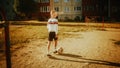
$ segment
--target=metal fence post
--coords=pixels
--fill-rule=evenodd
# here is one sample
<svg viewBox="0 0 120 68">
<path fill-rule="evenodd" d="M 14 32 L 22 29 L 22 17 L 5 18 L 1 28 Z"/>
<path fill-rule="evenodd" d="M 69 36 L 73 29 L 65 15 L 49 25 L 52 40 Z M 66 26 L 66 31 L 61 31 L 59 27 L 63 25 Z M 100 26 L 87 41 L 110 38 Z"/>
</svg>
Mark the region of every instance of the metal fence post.
<svg viewBox="0 0 120 68">
<path fill-rule="evenodd" d="M 10 45 L 10 40 L 9 27 L 9 21 L 7 21 L 6 15 L 4 9 L 0 8 L 0 13 L 2 16 L 3 21 L 5 21 L 4 26 L 3 24 L 4 30 L 5 34 L 4 32 L 5 36 L 5 48 L 6 60 L 6 64 L 7 68 L 11 68 L 11 58 Z"/>
</svg>

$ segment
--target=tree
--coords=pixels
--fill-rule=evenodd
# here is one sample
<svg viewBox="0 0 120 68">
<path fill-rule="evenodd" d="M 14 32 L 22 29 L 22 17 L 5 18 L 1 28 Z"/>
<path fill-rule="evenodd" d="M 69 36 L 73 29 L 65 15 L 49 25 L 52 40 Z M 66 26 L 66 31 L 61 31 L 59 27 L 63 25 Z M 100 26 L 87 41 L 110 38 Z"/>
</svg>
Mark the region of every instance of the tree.
<svg viewBox="0 0 120 68">
<path fill-rule="evenodd" d="M 30 17 L 31 15 L 32 14 L 38 11 L 38 6 L 37 2 L 36 2 L 33 0 L 19 0 L 19 3 L 16 5 L 17 11 L 23 14 L 25 14 L 26 17 Z"/>
<path fill-rule="evenodd" d="M 13 20 L 13 19 L 15 15 L 13 7 L 14 1 L 15 0 L 0 0 L 0 8 L 4 9 L 6 15 L 6 19 L 9 20 Z"/>
</svg>

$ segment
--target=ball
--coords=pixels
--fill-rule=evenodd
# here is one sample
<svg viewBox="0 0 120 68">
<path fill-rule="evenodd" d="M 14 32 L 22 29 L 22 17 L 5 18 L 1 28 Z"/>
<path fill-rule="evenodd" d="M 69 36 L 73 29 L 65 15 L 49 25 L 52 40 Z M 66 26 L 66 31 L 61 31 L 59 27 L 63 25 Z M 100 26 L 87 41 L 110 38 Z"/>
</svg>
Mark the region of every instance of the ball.
<svg viewBox="0 0 120 68">
<path fill-rule="evenodd" d="M 58 47 L 58 51 L 57 49 L 58 54 L 62 54 L 63 52 L 63 48 L 61 46 L 59 49 Z"/>
</svg>

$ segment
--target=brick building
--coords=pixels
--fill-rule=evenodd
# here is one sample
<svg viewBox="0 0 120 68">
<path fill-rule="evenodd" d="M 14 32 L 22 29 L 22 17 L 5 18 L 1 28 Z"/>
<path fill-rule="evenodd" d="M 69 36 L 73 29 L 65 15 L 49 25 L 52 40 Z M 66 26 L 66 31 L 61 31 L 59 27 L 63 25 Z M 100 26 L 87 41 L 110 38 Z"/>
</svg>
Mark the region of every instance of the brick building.
<svg viewBox="0 0 120 68">
<path fill-rule="evenodd" d="M 38 13 L 35 13 L 34 16 L 35 16 L 40 20 L 47 20 L 50 16 L 50 0 L 35 0 L 38 4 L 39 9 Z"/>
<path fill-rule="evenodd" d="M 82 15 L 84 19 L 85 17 L 92 18 L 101 18 L 107 16 L 108 16 L 108 12 L 107 14 L 108 10 L 108 4 L 107 0 L 82 0 Z"/>
<path fill-rule="evenodd" d="M 120 13 L 120 7 L 119 9 L 120 5 L 119 2 L 120 4 L 120 0 L 82 0 L 82 15 L 84 19 L 85 17 L 92 18 L 96 18 L 97 21 L 99 21 L 103 20 L 103 17 L 105 21 L 112 20 L 110 21 L 117 20 L 115 21 L 119 20 L 120 16 L 119 18 L 120 15 L 119 11 Z"/>
<path fill-rule="evenodd" d="M 110 7 L 109 11 L 110 15 L 109 15 L 112 21 L 120 21 L 120 0 L 110 0 Z"/>
<path fill-rule="evenodd" d="M 80 21 L 82 17 L 82 13 L 81 15 L 82 11 L 81 3 L 83 3 L 81 1 L 83 0 L 35 0 L 38 4 L 40 11 L 37 13 L 33 14 L 33 15 L 38 17 L 40 21 L 41 20 L 47 20 L 50 16 L 50 10 L 53 9 L 57 11 L 59 15 L 58 14 L 58 19 L 61 20 L 72 20 L 76 19 L 76 20 Z"/>
<path fill-rule="evenodd" d="M 105 22 L 106 21 L 110 19 L 111 21 L 113 20 L 117 20 L 115 21 L 119 20 L 120 12 L 119 14 L 120 10 L 120 7 L 119 9 L 120 5 L 120 0 L 34 0 L 38 2 L 38 5 L 40 9 L 39 13 L 36 14 L 40 20 L 45 20 L 49 18 L 50 16 L 50 9 L 55 9 L 59 14 L 58 19 L 61 20 L 79 20 L 77 21 L 85 20 L 85 17 L 87 17 L 91 19 L 94 19 L 98 21 L 102 21 L 104 17 Z"/>
</svg>

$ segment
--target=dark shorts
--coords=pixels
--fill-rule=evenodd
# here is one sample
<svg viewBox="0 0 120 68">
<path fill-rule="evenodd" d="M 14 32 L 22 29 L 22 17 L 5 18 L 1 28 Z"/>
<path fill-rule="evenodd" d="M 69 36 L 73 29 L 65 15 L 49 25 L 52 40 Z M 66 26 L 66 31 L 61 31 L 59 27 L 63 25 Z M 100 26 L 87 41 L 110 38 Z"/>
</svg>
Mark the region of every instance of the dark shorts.
<svg viewBox="0 0 120 68">
<path fill-rule="evenodd" d="M 49 36 L 48 39 L 49 41 L 53 41 L 53 39 L 56 40 L 58 39 L 56 36 L 55 32 L 49 32 Z"/>
</svg>

